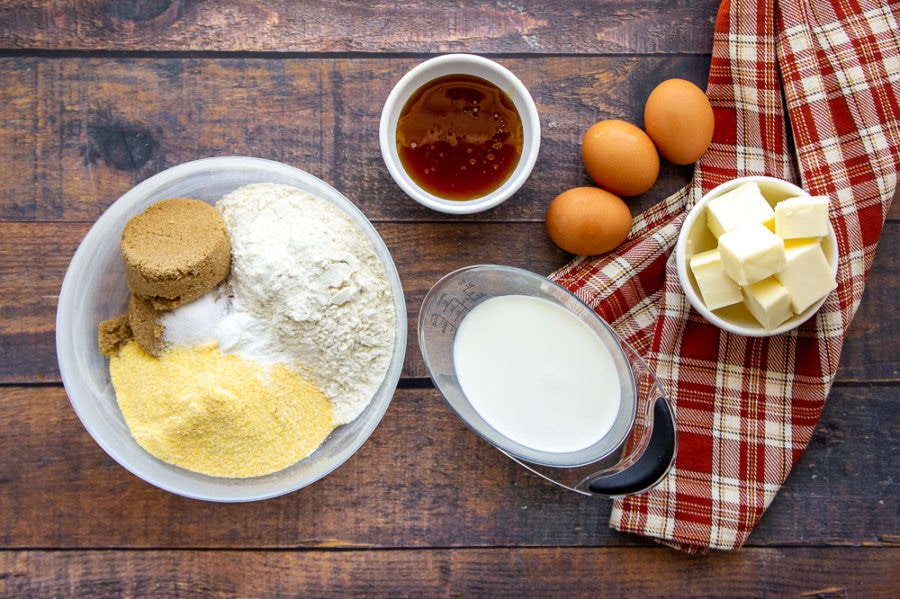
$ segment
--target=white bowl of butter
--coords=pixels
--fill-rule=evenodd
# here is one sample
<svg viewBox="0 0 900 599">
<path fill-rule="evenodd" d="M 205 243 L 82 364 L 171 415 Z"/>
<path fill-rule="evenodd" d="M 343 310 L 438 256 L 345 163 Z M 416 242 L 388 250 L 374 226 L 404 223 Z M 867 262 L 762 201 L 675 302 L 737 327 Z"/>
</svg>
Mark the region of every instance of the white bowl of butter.
<svg viewBox="0 0 900 599">
<path fill-rule="evenodd" d="M 829 218 L 829 200 L 823 196 L 813 196 L 794 184 L 773 177 L 753 176 L 735 179 L 713 189 L 697 202 L 685 219 L 675 249 L 679 280 L 690 303 L 707 321 L 729 332 L 752 337 L 761 337 L 781 334 L 800 326 L 816 313 L 836 286 L 838 252 L 835 234 Z"/>
</svg>

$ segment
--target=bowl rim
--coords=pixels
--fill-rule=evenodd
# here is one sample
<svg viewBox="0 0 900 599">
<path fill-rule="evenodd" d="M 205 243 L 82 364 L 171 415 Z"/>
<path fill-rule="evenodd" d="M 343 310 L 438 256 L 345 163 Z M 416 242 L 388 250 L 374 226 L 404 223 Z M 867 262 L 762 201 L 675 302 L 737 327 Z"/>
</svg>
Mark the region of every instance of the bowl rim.
<svg viewBox="0 0 900 599">
<path fill-rule="evenodd" d="M 530 176 L 538 157 L 541 140 L 540 118 L 534 101 L 529 91 L 519 78 L 503 65 L 479 55 L 463 53 L 452 53 L 434 57 L 418 64 L 404 74 L 391 90 L 384 104 L 379 123 L 379 144 L 383 160 L 391 176 L 402 191 L 418 203 L 435 211 L 451 214 L 471 214 L 487 210 L 501 204 L 519 190 Z M 396 148 L 396 122 L 403 107 L 410 96 L 423 85 L 436 78 L 453 74 L 468 74 L 483 78 L 500 87 L 512 100 L 521 118 L 523 129 L 523 150 L 516 168 L 502 185 L 490 193 L 470 200 L 447 200 L 424 190 L 415 183 L 402 165 Z"/>
<path fill-rule="evenodd" d="M 722 317 L 706 307 L 692 281 L 688 268 L 688 240 L 692 228 L 702 215 L 707 204 L 716 197 L 744 183 L 751 182 L 765 183 L 778 186 L 799 196 L 808 197 L 810 193 L 790 181 L 767 175 L 748 175 L 729 180 L 716 186 L 703 195 L 690 209 L 683 222 L 675 246 L 675 259 L 678 278 L 685 295 L 693 308 L 710 323 L 726 331 L 748 337 L 770 337 L 782 334 L 798 328 L 816 314 L 828 298 L 829 294 L 819 300 L 800 314 L 796 314 L 770 331 L 760 324 L 753 327 L 743 326 Z M 829 244 L 834 260 L 828 260 L 833 274 L 837 273 L 840 256 L 837 250 L 836 234 L 829 219 L 829 233 L 822 241 Z"/>
<path fill-rule="evenodd" d="M 111 204 L 92 225 L 73 254 L 62 283 L 57 308 L 55 336 L 60 373 L 69 401 L 83 426 L 95 441 L 111 458 L 137 477 L 161 489 L 189 498 L 217 502 L 241 502 L 261 500 L 289 493 L 309 485 L 327 475 L 349 459 L 374 432 L 392 401 L 401 373 L 406 351 L 408 328 L 405 297 L 397 268 L 381 236 L 359 208 L 339 191 L 321 179 L 296 167 L 267 159 L 242 156 L 221 156 L 194 160 L 168 168 L 133 186 Z M 113 393 L 111 382 L 99 383 L 90 379 L 78 357 L 85 347 L 76 344 L 75 320 L 88 295 L 79 288 L 84 282 L 81 276 L 110 234 L 111 224 L 125 221 L 155 200 L 145 200 L 148 196 L 187 178 L 223 173 L 237 173 L 254 178 L 253 182 L 271 181 L 295 186 L 323 198 L 342 209 L 360 229 L 369 241 L 382 264 L 391 290 L 395 319 L 395 332 L 391 358 L 381 384 L 366 407 L 356 419 L 335 429 L 317 450 L 295 464 L 277 472 L 257 477 L 239 479 L 201 475 L 167 463 L 144 451 L 129 434 L 123 445 L 114 443 L 99 417 L 104 409 L 101 393 Z M 304 474 L 305 468 L 297 468 L 295 477 L 288 476 L 291 470 L 317 454 L 335 436 L 338 449 L 320 469 Z M 347 443 L 336 431 L 344 429 L 350 437 Z M 148 473 L 148 462 L 159 466 Z M 122 278 L 123 294 L 127 297 L 127 288 Z M 95 334 L 93 338 L 94 350 L 97 342 Z M 246 183 L 235 183 L 235 189 Z"/>
</svg>

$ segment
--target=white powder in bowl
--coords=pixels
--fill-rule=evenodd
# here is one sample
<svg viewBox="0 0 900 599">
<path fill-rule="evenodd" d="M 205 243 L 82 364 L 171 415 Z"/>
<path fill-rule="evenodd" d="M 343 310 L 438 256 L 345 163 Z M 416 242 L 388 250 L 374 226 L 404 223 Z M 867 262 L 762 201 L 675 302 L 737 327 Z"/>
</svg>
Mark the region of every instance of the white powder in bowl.
<svg viewBox="0 0 900 599">
<path fill-rule="evenodd" d="M 217 288 L 195 300 L 163 314 L 160 320 L 164 328 L 163 339 L 167 346 L 181 346 L 186 347 L 204 344 L 218 339 L 217 330 L 221 321 L 228 311 L 228 302 L 221 290 Z"/>
<path fill-rule="evenodd" d="M 333 404 L 337 424 L 351 422 L 368 404 L 383 379 L 389 365 L 395 332 L 395 317 L 392 294 L 384 268 L 368 238 L 345 212 L 329 202 L 291 186 L 267 183 L 247 185 L 227 194 L 216 205 L 225 220 L 232 249 L 232 263 L 229 281 L 233 295 L 233 310 L 217 325 L 221 350 L 243 353 L 257 360 L 290 362 L 307 379 L 316 382 Z"/>
</svg>

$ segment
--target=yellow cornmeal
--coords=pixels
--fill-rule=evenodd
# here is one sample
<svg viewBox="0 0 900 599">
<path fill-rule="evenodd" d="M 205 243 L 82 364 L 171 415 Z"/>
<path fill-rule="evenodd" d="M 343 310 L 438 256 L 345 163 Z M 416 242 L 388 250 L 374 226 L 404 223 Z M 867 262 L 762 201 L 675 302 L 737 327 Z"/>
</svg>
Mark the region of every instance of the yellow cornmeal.
<svg viewBox="0 0 900 599">
<path fill-rule="evenodd" d="M 330 402 L 319 389 L 283 364 L 262 365 L 235 355 L 221 353 L 215 345 L 173 348 L 157 359 L 145 352 L 136 341 L 131 341 L 110 358 L 110 371 L 119 407 L 134 438 L 142 447 L 159 459 L 192 471 L 218 477 L 252 477 L 278 471 L 299 461 L 318 447 L 334 427 L 333 410 Z"/>
</svg>

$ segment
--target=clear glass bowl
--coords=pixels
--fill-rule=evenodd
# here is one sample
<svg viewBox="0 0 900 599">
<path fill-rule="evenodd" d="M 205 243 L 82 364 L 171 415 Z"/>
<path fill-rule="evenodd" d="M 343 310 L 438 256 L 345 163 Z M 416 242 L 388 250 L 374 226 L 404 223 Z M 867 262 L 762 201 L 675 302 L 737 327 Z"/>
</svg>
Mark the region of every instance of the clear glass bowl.
<svg viewBox="0 0 900 599">
<path fill-rule="evenodd" d="M 244 157 L 219 157 L 199 160 L 175 166 L 140 183 L 112 204 L 90 229 L 71 260 L 60 292 L 56 324 L 56 339 L 59 368 L 71 404 L 88 433 L 119 464 L 148 483 L 177 494 L 207 501 L 234 502 L 259 500 L 285 494 L 308 485 L 330 473 L 353 455 L 379 424 L 392 399 L 404 361 L 407 333 L 407 320 L 404 294 L 396 268 L 385 244 L 370 222 L 345 196 L 321 180 L 301 170 L 269 160 Z M 312 455 L 281 471 L 260 477 L 234 479 L 213 477 L 194 473 L 158 460 L 135 443 L 119 410 L 109 374 L 108 359 L 98 352 L 98 323 L 126 312 L 129 295 L 118 243 L 125 223 L 152 203 L 169 197 L 189 197 L 214 203 L 225 194 L 246 184 L 267 182 L 291 185 L 334 203 L 348 214 L 371 242 L 386 271 L 393 294 L 396 328 L 391 360 L 383 381 L 367 407 L 355 420 L 336 429 Z"/>
<path fill-rule="evenodd" d="M 418 340 L 426 366 L 435 385 L 454 412 L 477 434 L 516 462 L 553 483 L 580 493 L 619 496 L 636 494 L 651 488 L 670 470 L 676 451 L 675 422 L 665 393 L 641 357 L 626 343 L 589 307 L 569 291 L 546 278 L 522 269 L 498 265 L 474 265 L 449 273 L 434 285 L 424 299 L 418 318 Z M 459 326 L 467 315 L 479 304 L 492 298 L 508 295 L 522 295 L 544 299 L 564 308 L 589 327 L 608 351 L 617 370 L 620 389 L 620 409 L 610 431 L 590 446 L 575 451 L 555 452 L 534 449 L 507 437 L 488 423 L 471 404 L 460 384 L 454 361 L 454 343 Z"/>
</svg>

